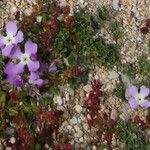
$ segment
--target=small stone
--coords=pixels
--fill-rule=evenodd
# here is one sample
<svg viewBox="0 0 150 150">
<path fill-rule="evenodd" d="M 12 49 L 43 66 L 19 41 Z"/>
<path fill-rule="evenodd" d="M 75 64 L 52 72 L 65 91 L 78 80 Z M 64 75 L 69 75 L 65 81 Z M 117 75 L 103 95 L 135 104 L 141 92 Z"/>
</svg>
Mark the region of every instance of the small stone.
<svg viewBox="0 0 150 150">
<path fill-rule="evenodd" d="M 28 7 L 30 8 L 25 9 L 24 12 L 26 16 L 30 16 L 32 12 L 32 8 Z"/>
<path fill-rule="evenodd" d="M 41 23 L 42 19 L 42 15 L 41 17 L 40 15 L 36 17 L 36 21 L 39 23 Z"/>
<path fill-rule="evenodd" d="M 78 124 L 81 124 L 82 122 L 81 118 L 77 118 L 78 122 Z"/>
<path fill-rule="evenodd" d="M 16 140 L 15 137 L 11 137 L 10 139 L 10 143 L 13 144 L 17 141 Z"/>
<path fill-rule="evenodd" d="M 82 107 L 78 104 L 76 104 L 75 109 L 78 113 L 81 113 L 82 109 Z"/>
<path fill-rule="evenodd" d="M 116 120 L 118 116 L 118 111 L 116 109 L 112 109 L 110 118 L 114 120 Z"/>
<path fill-rule="evenodd" d="M 72 128 L 71 124 L 70 126 L 69 124 L 67 127 L 68 130 L 71 130 Z"/>
<path fill-rule="evenodd" d="M 107 77 L 112 80 L 113 79 L 117 79 L 119 76 L 119 74 L 115 71 L 111 71 L 110 75 Z"/>
<path fill-rule="evenodd" d="M 63 21 L 64 17 L 62 13 L 61 15 L 56 18 L 60 21 Z"/>
<path fill-rule="evenodd" d="M 61 96 L 57 96 L 56 99 L 56 103 L 59 103 L 57 104 L 62 105 L 62 100 Z"/>
<path fill-rule="evenodd" d="M 85 141 L 84 140 L 82 136 L 79 140 L 81 142 Z"/>
<path fill-rule="evenodd" d="M 83 87 L 83 90 L 88 93 L 92 90 L 92 85 L 87 85 Z"/>
<path fill-rule="evenodd" d="M 77 125 L 74 126 L 76 132 L 79 132 L 80 130 L 79 126 Z"/>
<path fill-rule="evenodd" d="M 10 147 L 6 147 L 6 150 L 12 150 L 12 148 Z"/>
<path fill-rule="evenodd" d="M 71 124 L 77 124 L 77 118 L 75 117 L 73 117 L 70 121 Z"/>
<path fill-rule="evenodd" d="M 112 5 L 114 10 L 118 10 L 119 8 L 119 6 L 120 0 L 113 0 Z"/>
<path fill-rule="evenodd" d="M 96 150 L 97 149 L 96 146 L 92 146 L 92 150 Z"/>
<path fill-rule="evenodd" d="M 68 101 L 70 100 L 70 96 L 69 93 L 66 93 L 66 98 L 65 96 L 67 102 Z"/>
<path fill-rule="evenodd" d="M 15 129 L 13 128 L 7 127 L 5 131 L 6 135 L 11 136 L 15 133 Z"/>
<path fill-rule="evenodd" d="M 84 130 L 88 131 L 89 127 L 88 124 L 85 123 L 83 126 Z"/>
</svg>

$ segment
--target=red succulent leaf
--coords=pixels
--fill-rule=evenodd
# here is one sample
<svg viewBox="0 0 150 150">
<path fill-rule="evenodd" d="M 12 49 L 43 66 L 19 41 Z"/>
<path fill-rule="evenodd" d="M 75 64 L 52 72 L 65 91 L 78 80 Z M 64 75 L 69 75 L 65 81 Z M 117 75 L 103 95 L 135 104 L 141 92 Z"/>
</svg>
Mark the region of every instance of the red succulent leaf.
<svg viewBox="0 0 150 150">
<path fill-rule="evenodd" d="M 63 12 L 64 16 L 68 16 L 70 12 L 70 7 L 71 6 L 67 5 L 63 7 Z"/>
<path fill-rule="evenodd" d="M 105 139 L 108 143 L 110 145 L 112 141 L 112 135 L 110 134 L 106 134 L 105 137 Z"/>
<path fill-rule="evenodd" d="M 15 116 L 15 117 L 17 125 L 20 127 L 26 127 L 27 126 L 27 122 L 23 117 L 18 114 Z"/>
<path fill-rule="evenodd" d="M 135 116 L 134 121 L 133 122 L 138 125 L 142 127 L 146 127 L 146 123 L 145 125 L 144 121 L 141 120 L 139 116 Z"/>
<path fill-rule="evenodd" d="M 146 27 L 150 28 L 150 19 L 147 19 L 146 22 Z"/>
<path fill-rule="evenodd" d="M 23 127 L 22 127 L 18 129 L 17 132 L 18 136 L 22 139 L 25 139 L 27 134 L 27 128 Z"/>
<path fill-rule="evenodd" d="M 17 11 L 15 15 L 15 18 L 18 22 L 20 18 L 20 11 Z"/>
<path fill-rule="evenodd" d="M 149 32 L 149 28 L 147 27 L 142 27 L 140 30 L 143 34 L 147 34 Z"/>
<path fill-rule="evenodd" d="M 63 146 L 63 150 L 72 150 L 73 149 L 71 145 L 72 144 L 66 144 Z"/>
</svg>

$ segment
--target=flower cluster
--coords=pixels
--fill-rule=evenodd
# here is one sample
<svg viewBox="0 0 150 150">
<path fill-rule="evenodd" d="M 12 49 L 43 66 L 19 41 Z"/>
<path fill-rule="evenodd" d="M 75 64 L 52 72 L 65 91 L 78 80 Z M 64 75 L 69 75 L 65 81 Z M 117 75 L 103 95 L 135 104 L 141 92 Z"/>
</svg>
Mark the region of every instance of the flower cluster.
<svg viewBox="0 0 150 150">
<path fill-rule="evenodd" d="M 6 64 L 5 71 L 4 71 L 7 76 L 7 81 L 11 84 L 13 84 L 17 86 L 22 86 L 24 85 L 23 74 L 27 67 L 30 74 L 30 75 L 28 78 L 28 83 L 34 85 L 41 86 L 43 83 L 43 81 L 40 77 L 37 71 L 40 67 L 40 63 L 39 62 L 36 58 L 37 51 L 38 47 L 36 43 L 35 43 L 30 40 L 27 41 L 24 46 L 24 54 L 21 50 L 21 49 L 18 44 L 22 42 L 24 39 L 23 35 L 24 36 L 22 31 L 18 30 L 17 26 L 15 22 L 8 22 L 6 25 L 6 36 L 0 35 L 0 47 L 2 50 L 2 54 L 7 57 L 10 58 L 10 61 Z"/>
<path fill-rule="evenodd" d="M 131 87 L 127 89 L 127 95 L 129 96 L 127 96 L 129 100 L 129 104 L 132 109 L 135 109 L 139 107 L 140 106 L 144 108 L 149 108 L 150 106 L 150 101 L 148 99 L 150 95 L 150 89 L 144 86 L 141 86 L 139 90 L 136 86 L 131 86 Z"/>
</svg>

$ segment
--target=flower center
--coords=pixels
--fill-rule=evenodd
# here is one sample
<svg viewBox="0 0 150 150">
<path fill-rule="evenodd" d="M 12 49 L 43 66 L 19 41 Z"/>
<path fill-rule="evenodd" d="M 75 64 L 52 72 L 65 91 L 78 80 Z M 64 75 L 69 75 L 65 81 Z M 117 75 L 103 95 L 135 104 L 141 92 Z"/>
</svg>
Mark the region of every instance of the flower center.
<svg viewBox="0 0 150 150">
<path fill-rule="evenodd" d="M 139 103 L 143 101 L 144 101 L 144 97 L 140 94 L 138 94 L 136 98 Z"/>
<path fill-rule="evenodd" d="M 26 65 L 27 64 L 30 62 L 30 55 L 28 54 L 23 54 L 20 59 L 22 64 Z"/>
<path fill-rule="evenodd" d="M 10 45 L 15 43 L 15 39 L 12 34 L 8 34 L 5 38 L 4 36 L 4 44 L 7 45 L 5 46 Z"/>
</svg>

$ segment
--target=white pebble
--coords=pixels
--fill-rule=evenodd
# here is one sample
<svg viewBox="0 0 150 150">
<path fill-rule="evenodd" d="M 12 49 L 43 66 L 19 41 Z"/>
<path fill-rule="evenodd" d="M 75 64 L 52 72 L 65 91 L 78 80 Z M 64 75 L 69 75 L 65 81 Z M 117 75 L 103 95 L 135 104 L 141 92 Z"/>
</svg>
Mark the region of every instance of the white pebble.
<svg viewBox="0 0 150 150">
<path fill-rule="evenodd" d="M 40 15 L 36 17 L 36 21 L 39 23 L 41 23 L 42 19 L 42 15 L 41 17 Z"/>
<path fill-rule="evenodd" d="M 13 144 L 17 141 L 16 140 L 15 137 L 11 137 L 10 139 L 10 143 Z"/>
<path fill-rule="evenodd" d="M 78 113 L 81 113 L 82 111 L 82 107 L 78 104 L 76 104 L 75 109 Z"/>
</svg>

